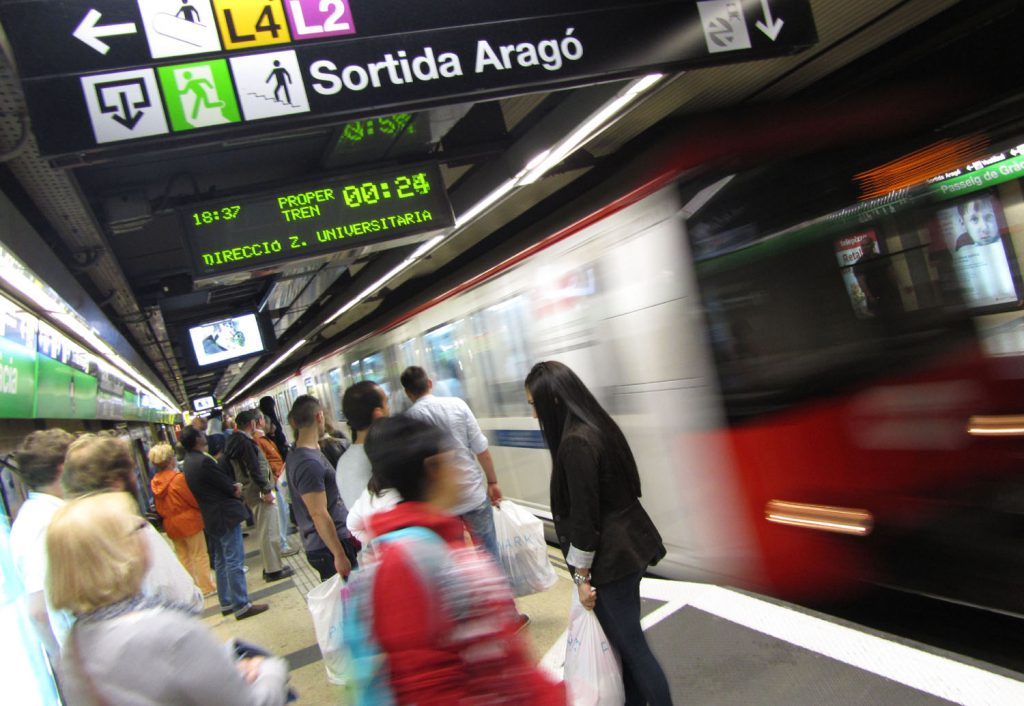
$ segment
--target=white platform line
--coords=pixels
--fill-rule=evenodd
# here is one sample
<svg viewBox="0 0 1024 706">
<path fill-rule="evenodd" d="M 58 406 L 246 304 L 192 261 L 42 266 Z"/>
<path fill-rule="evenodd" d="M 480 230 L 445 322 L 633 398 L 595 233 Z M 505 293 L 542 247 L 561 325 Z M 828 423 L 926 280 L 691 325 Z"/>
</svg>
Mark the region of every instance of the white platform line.
<svg viewBox="0 0 1024 706">
<path fill-rule="evenodd" d="M 641 585 L 641 594 L 646 597 L 669 601 L 675 610 L 684 605 L 689 605 L 725 619 L 932 695 L 969 706 L 1004 706 L 1008 704 L 1024 704 L 1024 682 L 1004 676 L 818 618 L 769 602 L 714 586 L 645 579 Z"/>
</svg>

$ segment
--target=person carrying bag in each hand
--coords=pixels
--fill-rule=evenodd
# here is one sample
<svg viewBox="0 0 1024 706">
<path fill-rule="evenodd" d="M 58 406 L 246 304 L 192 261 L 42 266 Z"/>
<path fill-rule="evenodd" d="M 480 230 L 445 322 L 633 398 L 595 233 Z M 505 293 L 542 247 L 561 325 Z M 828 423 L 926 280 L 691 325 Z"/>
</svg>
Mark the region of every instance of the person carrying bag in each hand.
<svg viewBox="0 0 1024 706">
<path fill-rule="evenodd" d="M 572 567 L 581 605 L 594 611 L 609 641 L 621 657 L 626 706 L 642 705 L 665 706 L 673 703 L 666 677 L 647 643 L 640 624 L 640 581 L 647 566 L 655 564 L 667 553 L 659 533 L 638 500 L 642 491 L 636 463 L 623 433 L 575 373 L 562 363 L 547 361 L 536 364 L 525 379 L 526 396 L 546 440 L 553 462 L 550 486 L 550 504 L 558 540 L 568 565 Z"/>
</svg>

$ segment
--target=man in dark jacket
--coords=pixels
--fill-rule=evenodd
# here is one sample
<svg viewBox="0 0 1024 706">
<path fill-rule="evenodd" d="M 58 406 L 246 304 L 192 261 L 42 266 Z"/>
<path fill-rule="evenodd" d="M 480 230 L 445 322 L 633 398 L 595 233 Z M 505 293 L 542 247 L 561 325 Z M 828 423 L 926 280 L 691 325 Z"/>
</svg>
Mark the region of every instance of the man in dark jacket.
<svg viewBox="0 0 1024 706">
<path fill-rule="evenodd" d="M 239 498 L 241 490 L 213 458 L 206 454 L 206 436 L 194 427 L 186 427 L 181 436 L 181 442 L 186 452 L 183 471 L 189 488 L 195 497 L 204 521 L 206 531 L 211 539 L 217 588 L 222 615 L 233 614 L 240 620 L 265 612 L 270 607 L 266 604 L 254 604 L 249 601 L 244 567 L 244 548 L 240 524 L 246 517 L 245 509 Z"/>
<path fill-rule="evenodd" d="M 294 571 L 282 563 L 279 536 L 280 532 L 278 514 L 274 505 L 274 480 L 269 461 L 254 439 L 257 424 L 263 415 L 257 410 L 245 410 L 236 416 L 237 432 L 228 437 L 221 463 L 222 467 L 233 471 L 235 480 L 243 484 L 242 498 L 254 517 L 256 539 L 259 545 L 264 567 L 263 577 L 267 581 L 280 580 L 293 575 Z"/>
</svg>

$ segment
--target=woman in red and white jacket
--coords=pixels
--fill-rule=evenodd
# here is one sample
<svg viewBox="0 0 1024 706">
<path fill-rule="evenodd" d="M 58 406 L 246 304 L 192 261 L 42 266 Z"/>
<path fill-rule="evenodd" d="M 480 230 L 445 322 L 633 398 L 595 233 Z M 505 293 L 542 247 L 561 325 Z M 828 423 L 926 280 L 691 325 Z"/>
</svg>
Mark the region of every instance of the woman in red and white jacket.
<svg viewBox="0 0 1024 706">
<path fill-rule="evenodd" d="M 376 546 L 372 585 L 365 588 L 373 637 L 383 654 L 382 669 L 396 703 L 423 706 L 490 704 L 530 704 L 534 706 L 564 706 L 566 699 L 564 686 L 549 679 L 534 663 L 517 630 L 520 622 L 507 581 L 489 556 L 466 544 L 460 519 L 445 512 L 459 501 L 458 473 L 453 464 L 450 443 L 445 432 L 421 421 L 403 416 L 378 420 L 371 428 L 365 445 L 375 478 L 382 488 L 394 488 L 404 500 L 392 509 L 374 515 L 369 519 Z"/>
</svg>

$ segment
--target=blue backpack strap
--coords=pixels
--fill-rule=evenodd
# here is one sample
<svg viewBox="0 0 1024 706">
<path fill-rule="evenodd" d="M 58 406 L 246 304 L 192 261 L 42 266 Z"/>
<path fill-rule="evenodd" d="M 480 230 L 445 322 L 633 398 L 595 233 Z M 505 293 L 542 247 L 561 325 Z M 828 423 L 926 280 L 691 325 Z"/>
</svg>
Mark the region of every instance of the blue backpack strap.
<svg viewBox="0 0 1024 706">
<path fill-rule="evenodd" d="M 373 633 L 373 588 L 378 564 L 374 563 L 351 572 L 344 598 L 343 639 L 349 653 L 350 665 L 349 684 L 353 690 L 353 699 L 356 706 L 394 706 L 396 702 L 382 668 L 384 657 Z M 381 545 L 396 541 L 412 539 L 422 543 L 415 551 L 408 553 L 417 572 L 426 579 L 424 585 L 433 585 L 432 577 L 442 570 L 448 555 L 447 544 L 435 533 L 423 527 L 408 527 L 382 535 L 373 540 L 372 544 Z"/>
</svg>

